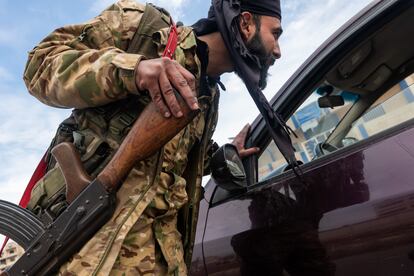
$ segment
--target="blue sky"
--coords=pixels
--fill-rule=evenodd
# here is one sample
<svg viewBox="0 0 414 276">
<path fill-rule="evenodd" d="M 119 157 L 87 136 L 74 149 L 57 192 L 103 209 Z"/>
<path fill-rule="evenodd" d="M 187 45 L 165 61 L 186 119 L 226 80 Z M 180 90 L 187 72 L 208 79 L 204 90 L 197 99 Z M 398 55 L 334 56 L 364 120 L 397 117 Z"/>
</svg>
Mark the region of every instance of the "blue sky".
<svg viewBox="0 0 414 276">
<path fill-rule="evenodd" d="M 48 145 L 59 122 L 69 114 L 70 110 L 60 110 L 45 106 L 29 95 L 22 80 L 22 75 L 28 52 L 44 37 L 56 28 L 66 24 L 83 22 L 96 15 L 113 1 L 103 0 L 78 0 L 64 1 L 40 0 L 36 1 L 10 0 L 0 0 L 0 166 L 0 198 L 17 202 L 35 167 Z M 266 97 L 271 98 L 294 71 L 322 42 L 347 20 L 371 1 L 365 0 L 282 0 L 284 33 L 281 39 L 282 58 L 272 67 L 268 87 L 265 91 Z M 222 79 L 228 90 L 222 93 L 220 105 L 220 115 L 215 138 L 220 143 L 227 142 L 227 138 L 235 134 L 246 122 L 252 122 L 258 113 L 240 80 L 234 74 L 226 74 Z M 209 0 L 159 0 L 153 2 L 171 11 L 175 19 L 190 24 L 208 13 Z"/>
</svg>

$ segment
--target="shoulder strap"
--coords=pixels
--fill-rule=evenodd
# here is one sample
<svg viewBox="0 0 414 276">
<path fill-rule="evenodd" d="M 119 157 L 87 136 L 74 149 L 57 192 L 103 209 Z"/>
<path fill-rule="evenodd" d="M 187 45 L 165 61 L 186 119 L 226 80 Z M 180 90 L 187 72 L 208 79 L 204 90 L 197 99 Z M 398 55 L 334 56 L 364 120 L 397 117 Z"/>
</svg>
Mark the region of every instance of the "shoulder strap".
<svg viewBox="0 0 414 276">
<path fill-rule="evenodd" d="M 153 43 L 153 39 L 152 35 L 161 29 L 169 27 L 172 21 L 171 21 L 169 13 L 163 9 L 156 6 L 147 2 L 144 12 L 137 29 L 127 50 L 128 53 L 134 53 L 143 55 L 148 58 L 154 58 L 158 57 L 158 53 L 156 45 Z"/>
</svg>

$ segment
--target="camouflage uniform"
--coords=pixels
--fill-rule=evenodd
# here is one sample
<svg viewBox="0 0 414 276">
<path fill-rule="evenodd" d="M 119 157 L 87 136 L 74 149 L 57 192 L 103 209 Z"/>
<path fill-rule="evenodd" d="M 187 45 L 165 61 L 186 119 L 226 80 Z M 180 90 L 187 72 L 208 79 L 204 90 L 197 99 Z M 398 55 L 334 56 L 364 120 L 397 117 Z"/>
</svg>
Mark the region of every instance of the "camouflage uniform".
<svg viewBox="0 0 414 276">
<path fill-rule="evenodd" d="M 117 207 L 114 215 L 77 254 L 60 269 L 59 275 L 186 275 L 193 243 L 200 195 L 205 153 L 214 130 L 217 118 L 218 88 L 214 85 L 208 85 L 208 94 L 198 98 L 202 112 L 157 154 L 136 164 L 117 193 Z M 115 109 L 113 103 L 121 102 L 121 109 L 139 113 L 150 100 L 148 95 L 138 90 L 135 84 L 134 70 L 143 55 L 125 53 L 143 14 L 145 6 L 129 0 L 124 0 L 112 5 L 96 18 L 84 24 L 66 26 L 55 30 L 30 52 L 24 76 L 24 80 L 31 94 L 47 105 L 74 108 L 73 115 L 77 125 L 76 135 L 83 135 L 84 149 L 81 156 L 84 162 L 88 161 L 90 151 L 103 141 L 116 150 L 129 128 L 115 130 L 113 121 L 120 119 L 112 116 L 103 121 L 101 114 L 105 116 Z M 174 57 L 177 61 L 195 75 L 198 84 L 201 76 L 201 65 L 196 53 L 196 38 L 190 27 L 179 27 L 179 44 Z M 42 189 L 52 181 L 63 181 L 59 170 L 56 166 L 39 182 L 35 189 Z M 159 31 L 153 39 L 161 56 L 168 38 L 168 28 Z M 102 166 L 91 173 L 95 176 Z"/>
</svg>

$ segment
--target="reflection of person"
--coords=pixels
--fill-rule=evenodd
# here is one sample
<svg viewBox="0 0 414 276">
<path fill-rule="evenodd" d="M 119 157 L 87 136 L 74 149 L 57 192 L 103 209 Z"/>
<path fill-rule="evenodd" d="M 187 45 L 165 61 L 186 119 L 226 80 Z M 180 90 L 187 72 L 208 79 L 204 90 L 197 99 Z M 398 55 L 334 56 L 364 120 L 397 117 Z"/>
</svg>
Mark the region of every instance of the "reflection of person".
<svg viewBox="0 0 414 276">
<path fill-rule="evenodd" d="M 48 36 L 30 53 L 24 76 L 25 82 L 31 94 L 50 106 L 75 108 L 71 116 L 60 128 L 56 141 L 67 140 L 73 142 L 81 153 L 83 162 L 89 173 L 96 175 L 117 147 L 144 106 L 152 100 L 166 117 L 182 115 L 173 92 L 173 87 L 181 94 L 191 109 L 202 109 L 194 120 L 165 146 L 163 155 L 158 154 L 136 164 L 117 193 L 118 203 L 114 216 L 60 271 L 63 275 L 122 274 L 164 274 L 185 275 L 191 255 L 203 171 L 204 157 L 208 151 L 208 145 L 216 124 L 218 101 L 217 79 L 222 73 L 236 70 L 232 62 L 236 57 L 252 69 L 252 73 L 260 76 L 256 85 L 264 88 L 268 69 L 280 55 L 278 40 L 281 33 L 279 1 L 255 0 L 231 1 L 231 9 L 238 11 L 232 26 L 237 32 L 231 32 L 222 24 L 218 24 L 227 10 L 211 9 L 208 18 L 198 22 L 194 29 L 187 27 L 179 27 L 178 45 L 173 60 L 159 57 L 166 46 L 169 35 L 169 23 L 164 23 L 164 28 L 154 30 L 151 22 L 170 21 L 166 11 L 158 10 L 149 17 L 145 6 L 129 0 L 122 0 L 111 6 L 99 16 L 84 24 L 66 26 L 58 29 Z M 47 175 L 39 181 L 33 192 L 29 207 L 38 212 L 47 212 L 55 215 L 62 210 L 62 178 L 57 167 L 50 166 Z M 130 46 L 136 43 L 135 34 L 139 35 L 141 47 L 129 53 Z M 243 145 L 238 147 L 242 155 L 255 153 L 258 149 L 248 150 Z M 214 0 L 217 7 L 228 1 Z M 230 56 L 229 47 L 237 47 Z M 183 215 L 178 223 L 178 211 Z"/>
<path fill-rule="evenodd" d="M 241 263 L 240 269 L 241 275 L 256 275 L 283 276 L 285 271 L 292 276 L 322 276 L 335 274 L 335 266 L 330 261 L 323 246 L 319 240 L 317 228 L 311 220 L 307 218 L 299 204 L 292 199 L 285 196 L 272 188 L 263 192 L 258 192 L 253 195 L 251 203 L 249 207 L 249 214 L 252 224 L 252 230 L 246 231 L 236 235 L 232 239 L 231 243 L 235 252 L 239 256 Z"/>
</svg>

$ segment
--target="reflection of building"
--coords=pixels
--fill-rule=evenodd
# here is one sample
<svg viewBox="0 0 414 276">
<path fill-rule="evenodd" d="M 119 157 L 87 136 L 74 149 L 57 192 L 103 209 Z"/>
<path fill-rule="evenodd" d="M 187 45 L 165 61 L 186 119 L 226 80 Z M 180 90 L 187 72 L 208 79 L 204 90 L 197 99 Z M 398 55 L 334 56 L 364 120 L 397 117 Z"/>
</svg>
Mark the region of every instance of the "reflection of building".
<svg viewBox="0 0 414 276">
<path fill-rule="evenodd" d="M 0 272 L 1 272 L 16 262 L 19 257 L 24 253 L 24 250 L 20 246 L 13 242 L 9 242 L 4 249 L 4 250 L 0 257 Z"/>
<path fill-rule="evenodd" d="M 392 216 L 407 212 L 408 213 L 412 213 L 414 208 L 414 194 L 408 194 L 410 195 L 405 195 L 394 198 L 389 198 L 391 199 L 384 200 L 379 203 L 374 205 L 374 208 L 376 212 L 378 217 L 383 217 Z"/>
<path fill-rule="evenodd" d="M 326 248 L 329 254 L 332 259 L 337 259 L 375 251 L 380 251 L 393 250 L 399 247 L 409 246 L 414 241 L 414 217 L 413 213 L 414 205 L 414 194 L 410 193 L 394 197 L 379 201 L 373 201 L 349 207 L 349 210 L 339 209 L 324 214 L 326 222 L 330 220 L 326 216 L 334 218 L 341 214 L 340 219 L 327 230 L 320 231 L 319 238 Z M 391 257 L 396 258 L 397 254 Z M 352 217 L 347 215 L 352 213 Z"/>
<path fill-rule="evenodd" d="M 395 126 L 412 118 L 414 118 L 414 90 L 412 87 L 414 83 L 414 77 L 413 75 L 391 88 L 390 90 L 377 100 L 378 104 L 374 103 L 374 107 L 355 123 L 353 128 L 348 135 L 357 138 L 358 140 L 362 140 L 390 127 Z"/>
<path fill-rule="evenodd" d="M 345 105 L 333 109 L 327 108 L 319 108 L 316 98 L 320 96 L 314 93 L 315 97 L 311 96 L 308 100 L 313 99 L 312 102 L 307 101 L 305 105 L 301 106 L 292 116 L 287 123 L 293 130 L 298 137 L 291 136 L 297 159 L 307 163 L 315 157 L 315 147 L 320 143 L 326 141 L 331 132 L 352 106 L 355 100 L 352 97 L 351 93 L 345 92 Z M 414 117 L 414 75 L 411 75 L 390 89 L 375 102 L 370 110 L 355 122 L 346 137 L 350 138 L 349 143 L 359 140 L 363 140 L 382 131 L 406 121 Z M 275 175 L 281 173 L 286 163 L 273 141 L 267 148 L 259 160 L 259 177 L 265 177 L 271 172 Z"/>
<path fill-rule="evenodd" d="M 290 119 L 288 123 L 292 124 L 295 133 L 303 137 L 303 139 L 297 139 L 293 138 L 294 148 L 300 153 L 300 159 L 305 163 L 309 162 L 314 156 L 314 150 L 317 144 L 324 142 L 343 116 L 344 116 L 351 106 L 351 103 L 347 103 L 343 106 L 332 109 L 319 107 L 317 102 L 315 101 L 296 112 Z"/>
<path fill-rule="evenodd" d="M 313 159 L 314 155 L 314 150 L 317 144 L 325 141 L 331 132 L 350 108 L 352 105 L 349 101 L 343 106 L 332 109 L 324 108 L 319 108 L 317 101 L 313 101 L 296 111 L 287 122 L 287 125 L 293 130 L 297 137 L 291 136 L 293 146 L 296 152 L 296 158 L 306 163 Z M 275 172 L 283 168 L 286 163 L 282 155 L 275 145 L 273 140 L 259 160 L 259 175 L 264 176 L 271 172 Z"/>
</svg>

